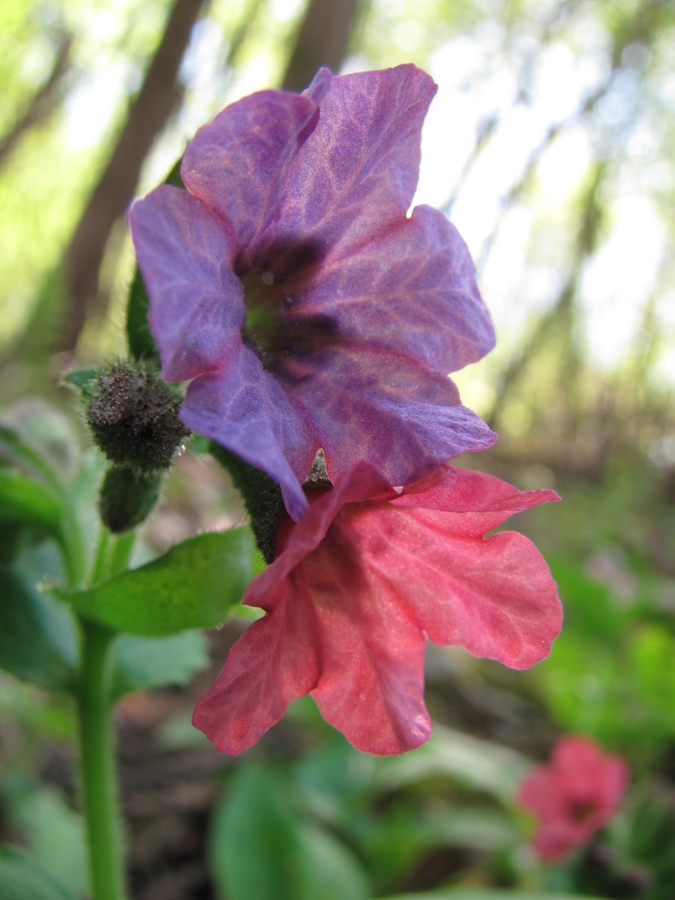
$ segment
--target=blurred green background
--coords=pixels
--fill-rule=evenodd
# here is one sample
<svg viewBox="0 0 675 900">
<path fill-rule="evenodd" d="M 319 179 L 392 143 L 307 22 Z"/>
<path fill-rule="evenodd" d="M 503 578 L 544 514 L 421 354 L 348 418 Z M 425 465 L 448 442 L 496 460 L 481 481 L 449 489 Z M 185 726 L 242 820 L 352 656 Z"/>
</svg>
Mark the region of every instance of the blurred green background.
<svg viewBox="0 0 675 900">
<path fill-rule="evenodd" d="M 0 5 L 0 403 L 4 409 L 37 396 L 60 408 L 82 444 L 86 442 L 70 393 L 58 381 L 69 367 L 107 362 L 124 354 L 124 311 L 134 260 L 123 217 L 130 200 L 163 179 L 195 130 L 228 102 L 266 86 L 302 89 L 320 63 L 344 72 L 416 62 L 441 86 L 424 130 L 422 170 L 417 200 L 446 210 L 470 246 L 499 338 L 495 352 L 456 377 L 463 397 L 501 436 L 493 450 L 458 461 L 507 478 L 521 488 L 555 488 L 565 503 L 532 510 L 511 524 L 534 538 L 557 577 L 567 617 L 550 658 L 524 674 L 473 659 L 461 650 L 428 649 L 427 703 L 438 727 L 430 745 L 399 760 L 375 760 L 357 753 L 320 720 L 310 700 L 299 702 L 260 744 L 238 760 L 218 756 L 189 725 L 190 710 L 241 629 L 236 620 L 210 636 L 212 666 L 196 644 L 187 652 L 183 686 L 129 695 L 118 713 L 123 798 L 129 825 L 133 893 L 140 900 L 224 897 L 229 900 L 342 900 L 459 888 L 525 889 L 666 900 L 675 896 L 675 275 L 675 6 L 658 0 L 320 0 L 174 0 L 25 1 Z M 73 769 L 72 714 L 69 704 L 3 675 L 0 679 L 0 837 L 31 847 L 49 872 L 82 896 L 82 846 Z M 628 758 L 635 782 L 624 811 L 597 846 L 554 869 L 541 868 L 525 843 L 531 824 L 513 804 L 515 785 L 532 760 L 544 760 L 557 733 L 585 733 Z M 162 503 L 143 532 L 146 556 L 200 531 L 244 522 L 243 506 L 213 462 L 187 452 L 174 468 Z"/>
</svg>

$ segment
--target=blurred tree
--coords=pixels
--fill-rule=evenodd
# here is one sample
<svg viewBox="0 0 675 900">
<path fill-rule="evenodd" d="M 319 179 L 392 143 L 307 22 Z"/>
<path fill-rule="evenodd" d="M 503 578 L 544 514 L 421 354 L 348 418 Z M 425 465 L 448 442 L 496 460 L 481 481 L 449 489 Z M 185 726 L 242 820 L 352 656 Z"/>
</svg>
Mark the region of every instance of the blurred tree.
<svg viewBox="0 0 675 900">
<path fill-rule="evenodd" d="M 282 88 L 286 90 L 301 91 L 308 86 L 317 70 L 323 65 L 338 73 L 346 53 L 360 0 L 310 0 L 306 13 L 300 27 L 282 82 Z"/>
<path fill-rule="evenodd" d="M 64 31 L 58 43 L 58 48 L 50 74 L 46 81 L 36 92 L 30 100 L 25 111 L 4 135 L 0 136 L 0 167 L 5 163 L 18 144 L 25 133 L 34 126 L 45 122 L 58 107 L 63 99 L 63 83 L 70 67 L 70 62 L 72 42 L 72 35 Z"/>
<path fill-rule="evenodd" d="M 48 275 L 30 322 L 17 349 L 18 353 L 36 361 L 50 351 L 74 350 L 88 315 L 95 311 L 99 297 L 99 277 L 107 243 L 115 223 L 123 214 L 134 194 L 142 166 L 153 143 L 181 102 L 183 87 L 178 77 L 179 69 L 195 23 L 207 0 L 175 0 L 167 19 L 165 28 L 137 95 L 132 102 L 114 147 L 81 215 L 64 256 L 61 271 Z"/>
<path fill-rule="evenodd" d="M 154 141 L 180 102 L 183 90 L 178 78 L 180 64 L 189 42 L 193 25 L 208 0 L 175 0 L 161 40 L 147 71 L 140 91 L 130 107 L 128 115 L 114 149 L 81 217 L 65 255 L 65 276 L 68 302 L 62 317 L 62 332 L 57 338 L 57 349 L 73 350 L 91 307 L 96 302 L 100 269 L 106 244 L 116 220 L 122 215 L 133 196 L 142 165 Z"/>
</svg>

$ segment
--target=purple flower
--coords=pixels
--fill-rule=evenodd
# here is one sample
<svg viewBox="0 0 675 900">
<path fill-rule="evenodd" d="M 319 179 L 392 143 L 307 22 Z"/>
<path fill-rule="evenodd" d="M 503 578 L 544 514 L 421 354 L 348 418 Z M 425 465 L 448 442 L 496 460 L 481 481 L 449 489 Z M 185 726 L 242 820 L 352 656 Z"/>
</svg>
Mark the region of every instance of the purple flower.
<svg viewBox="0 0 675 900">
<path fill-rule="evenodd" d="M 408 484 L 460 452 L 488 447 L 495 436 L 477 416 L 460 404 L 458 392 L 446 374 L 481 358 L 495 343 L 489 316 L 480 298 L 468 249 L 452 225 L 439 211 L 420 205 L 407 217 L 418 178 L 421 124 L 437 88 L 429 76 L 413 65 L 336 77 L 323 68 L 303 95 L 263 90 L 230 105 L 197 132 L 186 151 L 180 172 L 188 191 L 162 185 L 132 206 L 130 224 L 139 262 L 151 300 L 150 325 L 162 358 L 162 377 L 168 381 L 192 380 L 180 416 L 189 428 L 216 441 L 279 481 L 290 516 L 298 520 L 308 508 L 302 485 L 318 449 L 323 447 L 329 476 L 335 481 L 360 459 L 372 464 L 393 484 Z"/>
</svg>

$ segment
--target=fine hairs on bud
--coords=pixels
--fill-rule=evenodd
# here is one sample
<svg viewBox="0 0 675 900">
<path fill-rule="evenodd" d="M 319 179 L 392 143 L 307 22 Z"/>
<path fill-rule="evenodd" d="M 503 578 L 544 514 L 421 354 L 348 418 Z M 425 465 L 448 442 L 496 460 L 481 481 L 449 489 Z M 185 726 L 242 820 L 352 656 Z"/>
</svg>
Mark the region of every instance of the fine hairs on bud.
<svg viewBox="0 0 675 900">
<path fill-rule="evenodd" d="M 93 387 L 86 413 L 86 418 L 96 444 L 113 464 L 147 474 L 169 468 L 178 449 L 190 433 L 178 417 L 181 399 L 174 390 L 152 373 L 136 365 L 118 363 L 100 373 Z"/>
<path fill-rule="evenodd" d="M 116 534 L 131 530 L 144 521 L 151 512 L 159 498 L 162 478 L 161 470 L 148 474 L 138 472 L 132 469 L 113 465 L 106 473 L 99 497 L 99 511 L 103 524 L 112 532 Z"/>
<path fill-rule="evenodd" d="M 190 434 L 178 417 L 182 399 L 174 390 L 155 375 L 138 364 L 118 363 L 106 370 L 102 370 L 87 391 L 86 418 L 95 442 L 111 464 L 104 478 L 99 500 L 99 509 L 102 521 L 114 533 L 122 533 L 136 527 L 149 515 L 159 498 L 163 474 L 171 465 L 180 446 Z"/>
</svg>

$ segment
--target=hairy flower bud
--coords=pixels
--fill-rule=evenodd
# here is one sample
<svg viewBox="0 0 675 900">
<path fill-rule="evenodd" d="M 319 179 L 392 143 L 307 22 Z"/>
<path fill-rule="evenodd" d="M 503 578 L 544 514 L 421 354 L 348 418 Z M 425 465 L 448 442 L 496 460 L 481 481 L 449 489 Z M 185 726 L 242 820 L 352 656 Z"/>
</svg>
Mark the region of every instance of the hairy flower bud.
<svg viewBox="0 0 675 900">
<path fill-rule="evenodd" d="M 132 469 L 113 465 L 107 472 L 102 485 L 99 500 L 99 510 L 102 522 L 110 531 L 116 534 L 131 530 L 145 520 L 152 510 L 159 498 L 162 476 L 161 469 L 146 475 Z"/>
<path fill-rule="evenodd" d="M 131 468 L 140 473 L 149 473 L 169 468 L 178 448 L 190 433 L 178 418 L 181 399 L 171 388 L 150 372 L 130 365 L 120 363 L 100 373 L 93 388 L 86 415 L 95 442 L 111 462 L 117 466 Z"/>
</svg>

